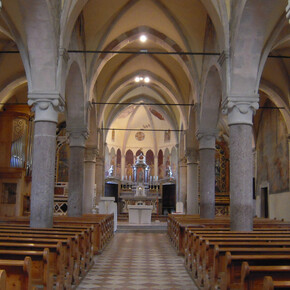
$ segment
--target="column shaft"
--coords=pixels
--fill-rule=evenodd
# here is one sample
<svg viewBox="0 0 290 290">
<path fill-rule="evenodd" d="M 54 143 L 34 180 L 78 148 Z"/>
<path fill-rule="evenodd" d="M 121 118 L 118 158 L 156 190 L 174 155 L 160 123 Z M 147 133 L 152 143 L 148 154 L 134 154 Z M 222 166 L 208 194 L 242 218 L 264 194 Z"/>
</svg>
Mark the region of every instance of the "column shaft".
<svg viewBox="0 0 290 290">
<path fill-rule="evenodd" d="M 88 213 L 92 213 L 92 209 L 95 204 L 94 203 L 94 197 L 95 177 L 95 160 L 87 160 L 86 158 L 84 165 L 84 181 L 85 179 L 84 185 L 83 204 L 83 212 L 84 214 Z"/>
<path fill-rule="evenodd" d="M 200 218 L 207 218 L 211 219 L 215 217 L 215 149 L 200 149 L 200 192 Z"/>
<path fill-rule="evenodd" d="M 68 203 L 68 216 L 82 216 L 82 207 L 84 176 L 84 161 L 85 147 L 70 147 L 69 173 L 69 183 L 68 188 L 69 192 Z"/>
<path fill-rule="evenodd" d="M 177 201 L 181 201 L 183 204 L 184 208 L 186 208 L 187 202 L 187 166 L 185 162 L 183 161 L 181 161 L 181 163 L 179 166 L 180 175 L 179 182 L 179 200 Z"/>
<path fill-rule="evenodd" d="M 230 202 L 231 230 L 244 231 L 251 231 L 253 228 L 253 203 L 252 188 L 253 168 L 252 145 L 252 125 L 238 124 L 236 125 L 230 125 Z"/>
<path fill-rule="evenodd" d="M 120 175 L 121 180 L 123 180 L 125 175 L 125 155 L 122 155 L 121 158 L 121 177 Z"/>
<path fill-rule="evenodd" d="M 96 176 L 95 180 L 96 184 L 96 203 L 98 203 L 100 201 L 100 197 L 103 196 L 104 190 L 104 163 L 102 158 L 97 158 L 96 163 L 96 168 L 95 172 Z"/>
<path fill-rule="evenodd" d="M 199 212 L 198 197 L 198 166 L 196 162 L 191 162 L 187 163 L 187 214 L 198 214 Z"/>
<path fill-rule="evenodd" d="M 158 173 L 158 158 L 156 155 L 154 158 L 154 173 L 155 179 L 157 179 Z"/>
<path fill-rule="evenodd" d="M 54 181 L 55 165 L 56 137 L 56 123 L 52 122 L 38 121 L 40 122 L 35 122 L 34 137 L 33 154 L 32 177 L 31 200 L 31 207 L 30 226 L 33 227 L 48 228 L 53 226 Z"/>
</svg>

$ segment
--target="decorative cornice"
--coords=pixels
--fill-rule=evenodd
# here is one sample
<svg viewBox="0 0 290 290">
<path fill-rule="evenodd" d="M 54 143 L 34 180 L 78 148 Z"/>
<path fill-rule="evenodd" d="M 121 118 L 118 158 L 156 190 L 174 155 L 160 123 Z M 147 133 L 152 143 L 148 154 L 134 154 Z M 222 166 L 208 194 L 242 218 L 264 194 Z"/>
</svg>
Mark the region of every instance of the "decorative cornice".
<svg viewBox="0 0 290 290">
<path fill-rule="evenodd" d="M 60 97 L 59 99 L 59 94 L 42 94 L 43 97 L 41 97 L 41 94 L 35 93 L 29 93 L 29 97 L 28 104 L 30 106 L 34 106 L 33 110 L 35 111 L 35 117 L 34 122 L 52 122 L 57 123 L 58 119 L 58 112 L 63 112 L 64 108 Z"/>
<path fill-rule="evenodd" d="M 252 125 L 253 123 L 253 116 L 258 108 L 259 108 L 259 95 L 255 95 L 246 97 L 238 96 L 228 96 L 224 101 L 222 104 L 222 110 L 223 114 L 227 114 L 228 116 L 228 123 L 229 125 L 240 124 L 245 124 Z"/>
<path fill-rule="evenodd" d="M 197 137 L 199 141 L 199 148 L 200 150 L 205 149 L 215 149 L 216 141 L 216 139 L 218 135 L 218 130 L 216 129 L 209 128 L 205 129 L 199 129 L 196 134 Z"/>
</svg>

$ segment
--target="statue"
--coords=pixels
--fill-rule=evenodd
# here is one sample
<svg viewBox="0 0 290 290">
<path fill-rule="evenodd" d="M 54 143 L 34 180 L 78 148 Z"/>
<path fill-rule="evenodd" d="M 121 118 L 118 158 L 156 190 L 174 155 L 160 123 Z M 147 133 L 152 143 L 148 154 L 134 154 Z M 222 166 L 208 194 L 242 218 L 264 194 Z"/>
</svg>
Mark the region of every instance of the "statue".
<svg viewBox="0 0 290 290">
<path fill-rule="evenodd" d="M 110 177 L 114 176 L 113 175 L 113 170 L 114 172 L 113 166 L 112 164 L 108 171 L 109 178 Z"/>
</svg>

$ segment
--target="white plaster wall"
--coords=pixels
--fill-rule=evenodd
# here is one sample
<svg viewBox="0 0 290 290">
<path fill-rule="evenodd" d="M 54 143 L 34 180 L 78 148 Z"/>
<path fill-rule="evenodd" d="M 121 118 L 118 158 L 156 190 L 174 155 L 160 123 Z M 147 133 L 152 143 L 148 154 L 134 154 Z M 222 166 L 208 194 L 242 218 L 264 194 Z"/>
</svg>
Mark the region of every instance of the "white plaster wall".
<svg viewBox="0 0 290 290">
<path fill-rule="evenodd" d="M 271 194 L 269 196 L 269 212 L 270 218 L 284 219 L 285 220 L 290 221 L 290 192 L 283 192 L 285 193 Z"/>
</svg>

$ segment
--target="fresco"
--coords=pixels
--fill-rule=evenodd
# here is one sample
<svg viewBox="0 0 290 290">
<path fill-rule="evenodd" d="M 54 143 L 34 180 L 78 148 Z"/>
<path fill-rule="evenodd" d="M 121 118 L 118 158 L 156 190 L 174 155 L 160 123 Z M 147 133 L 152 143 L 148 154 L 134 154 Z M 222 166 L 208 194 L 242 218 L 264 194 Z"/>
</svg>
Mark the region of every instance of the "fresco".
<svg viewBox="0 0 290 290">
<path fill-rule="evenodd" d="M 170 130 L 166 130 L 164 133 L 164 140 L 165 144 L 166 142 L 170 142 L 171 136 L 171 131 Z"/>
<path fill-rule="evenodd" d="M 143 141 L 145 138 L 145 134 L 144 133 L 139 131 L 139 133 L 138 131 L 135 135 L 135 139 L 138 141 Z"/>
<path fill-rule="evenodd" d="M 162 114 L 157 111 L 151 107 L 149 107 L 149 112 L 150 110 L 151 114 L 158 118 L 160 120 L 165 120 Z"/>
<path fill-rule="evenodd" d="M 216 144 L 215 165 L 215 191 L 216 193 L 220 193 L 229 192 L 229 184 L 228 180 L 229 178 L 228 157 L 229 159 L 228 153 L 228 149 L 226 143 L 217 141 Z"/>
<path fill-rule="evenodd" d="M 131 106 L 128 107 L 122 111 L 118 117 L 119 118 L 125 118 L 129 116 L 134 110 L 136 106 L 131 105 Z"/>
<path fill-rule="evenodd" d="M 69 159 L 69 146 L 68 144 L 64 144 L 59 150 L 58 155 L 58 171 L 57 182 L 68 182 L 68 177 Z"/>
<path fill-rule="evenodd" d="M 262 182 L 269 182 L 270 190 L 269 188 L 270 193 L 279 193 L 289 191 L 289 180 L 288 182 L 289 173 L 288 162 L 289 158 L 287 134 L 286 126 L 279 110 L 265 109 L 262 114 L 259 129 L 259 134 L 257 138 L 257 163 L 258 177 L 257 184 L 258 188 Z M 264 106 L 274 106 L 269 100 Z"/>
</svg>

